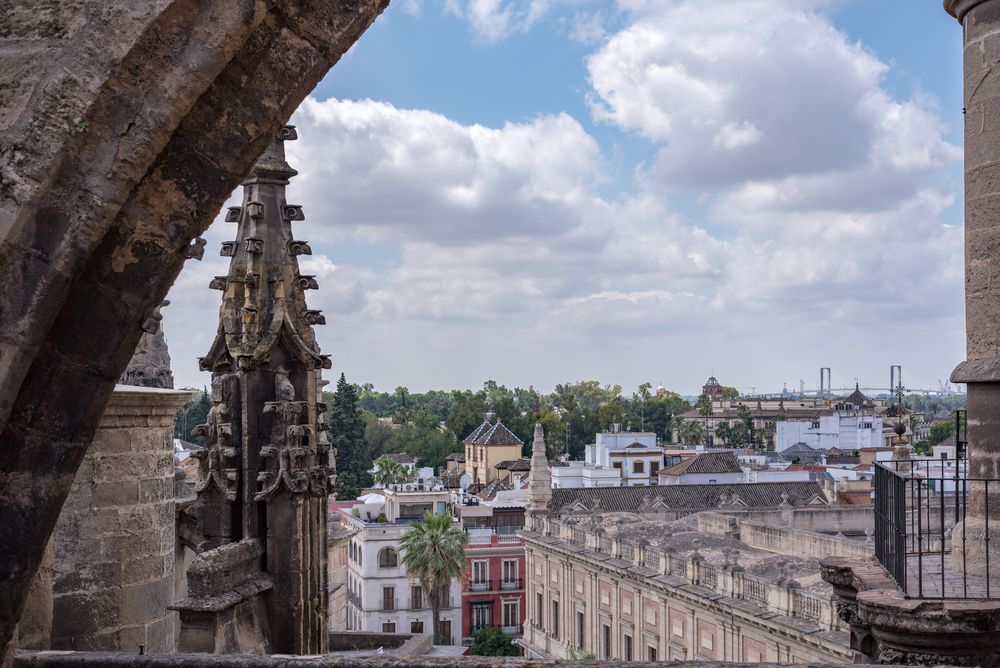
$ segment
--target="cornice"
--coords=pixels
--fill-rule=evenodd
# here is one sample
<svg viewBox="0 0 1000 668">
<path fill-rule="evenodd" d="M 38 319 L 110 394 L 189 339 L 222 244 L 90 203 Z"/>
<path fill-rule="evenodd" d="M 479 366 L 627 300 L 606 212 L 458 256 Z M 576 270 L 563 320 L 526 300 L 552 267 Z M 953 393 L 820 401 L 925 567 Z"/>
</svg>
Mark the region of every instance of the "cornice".
<svg viewBox="0 0 1000 668">
<path fill-rule="evenodd" d="M 978 5 L 991 0 L 944 0 L 944 10 L 962 22 L 966 14 L 972 9 Z"/>
</svg>

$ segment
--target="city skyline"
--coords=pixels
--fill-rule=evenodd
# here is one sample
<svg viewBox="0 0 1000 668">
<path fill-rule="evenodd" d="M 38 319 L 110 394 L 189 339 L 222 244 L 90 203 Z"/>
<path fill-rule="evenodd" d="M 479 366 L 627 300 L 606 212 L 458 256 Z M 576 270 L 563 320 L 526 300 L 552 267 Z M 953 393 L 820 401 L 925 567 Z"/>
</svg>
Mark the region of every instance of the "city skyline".
<svg viewBox="0 0 1000 668">
<path fill-rule="evenodd" d="M 934 389 L 964 357 L 961 201 L 961 82 L 949 74 L 960 68 L 959 29 L 935 3 L 750 1 L 730 2 L 710 15 L 689 2 L 394 3 L 293 116 L 302 139 L 289 148 L 289 161 L 300 173 L 289 188 L 290 201 L 305 206 L 299 232 L 315 252 L 301 264 L 320 281 L 309 302 L 327 315 L 318 337 L 337 374 L 384 389 L 478 388 L 485 379 L 546 390 L 558 383 L 593 378 L 632 390 L 644 381 L 694 395 L 711 372 L 739 390 L 814 387 L 819 366 L 833 367 L 833 387 L 888 385 L 888 365 L 902 364 L 905 386 Z M 206 259 L 182 272 L 162 313 L 178 386 L 208 384 L 196 365 L 215 333 L 220 296 L 207 285 L 228 266 L 217 250 L 233 229 L 217 222 L 209 231 Z M 891 17 L 897 30 L 880 30 Z"/>
</svg>

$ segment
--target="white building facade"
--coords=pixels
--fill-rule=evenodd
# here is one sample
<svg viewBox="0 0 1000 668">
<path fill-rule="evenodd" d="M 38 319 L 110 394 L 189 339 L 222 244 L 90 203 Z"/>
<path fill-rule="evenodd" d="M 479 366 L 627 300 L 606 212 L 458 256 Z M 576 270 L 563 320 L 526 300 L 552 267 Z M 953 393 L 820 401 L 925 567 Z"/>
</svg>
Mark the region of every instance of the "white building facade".
<svg viewBox="0 0 1000 668">
<path fill-rule="evenodd" d="M 586 464 L 595 467 L 603 467 L 619 470 L 621 478 L 619 485 L 624 486 L 641 486 L 657 484 L 657 474 L 663 463 L 663 448 L 657 445 L 655 432 L 621 432 L 616 427 L 611 432 L 597 433 L 595 443 L 586 446 L 585 457 Z"/>
<path fill-rule="evenodd" d="M 447 512 L 449 493 L 443 490 L 427 491 L 400 491 L 387 489 L 384 510 L 387 522 L 370 522 L 348 513 L 348 522 L 357 533 L 348 541 L 347 610 L 347 630 L 393 633 L 433 633 L 433 618 L 427 594 L 416 577 L 410 575 L 403 564 L 400 541 L 425 511 L 440 513 Z M 460 644 L 462 631 L 461 582 L 454 578 L 450 584 L 447 600 L 441 605 L 441 634 L 451 644 Z"/>
<path fill-rule="evenodd" d="M 861 414 L 856 412 L 841 412 L 837 411 L 830 415 L 825 415 L 809 420 L 785 420 L 775 422 L 775 451 L 780 452 L 798 443 L 802 443 L 814 449 L 821 450 L 836 448 L 843 450 L 858 450 L 865 447 L 876 447 L 882 445 L 883 437 L 883 422 L 881 417 Z"/>
</svg>

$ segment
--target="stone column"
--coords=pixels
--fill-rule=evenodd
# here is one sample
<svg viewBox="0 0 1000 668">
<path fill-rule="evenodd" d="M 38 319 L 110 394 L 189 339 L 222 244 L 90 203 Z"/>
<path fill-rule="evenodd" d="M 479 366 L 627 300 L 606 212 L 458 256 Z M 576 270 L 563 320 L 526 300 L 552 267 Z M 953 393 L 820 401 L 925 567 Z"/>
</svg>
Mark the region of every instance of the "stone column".
<svg viewBox="0 0 1000 668">
<path fill-rule="evenodd" d="M 996 0 L 945 0 L 945 9 L 962 23 L 964 36 L 965 178 L 965 234 L 967 358 L 952 373 L 951 382 L 968 383 L 969 476 L 1000 480 L 1000 66 L 1000 3 Z M 967 562 L 973 569 L 985 567 L 985 542 L 988 502 L 991 561 L 1000 557 L 1000 482 L 995 487 L 991 482 L 988 498 L 983 484 L 972 485 L 965 527 Z"/>
<path fill-rule="evenodd" d="M 118 385 L 109 402 L 94 439 L 78 471 L 53 533 L 52 591 L 53 595 L 52 649 L 137 652 L 141 644 L 147 652 L 171 652 L 175 646 L 175 614 L 167 609 L 173 594 L 175 528 L 173 424 L 177 410 L 190 398 L 190 392 Z"/>
</svg>

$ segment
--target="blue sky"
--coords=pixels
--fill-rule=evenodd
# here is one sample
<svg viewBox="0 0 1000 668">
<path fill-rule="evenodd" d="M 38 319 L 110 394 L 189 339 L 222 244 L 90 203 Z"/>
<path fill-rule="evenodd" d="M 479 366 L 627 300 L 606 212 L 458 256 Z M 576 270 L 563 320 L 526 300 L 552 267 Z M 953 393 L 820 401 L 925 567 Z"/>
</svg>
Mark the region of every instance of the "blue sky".
<svg viewBox="0 0 1000 668">
<path fill-rule="evenodd" d="M 307 206 L 306 236 L 316 250 L 308 269 L 319 276 L 322 290 L 309 296 L 328 314 L 319 339 L 339 372 L 382 389 L 477 388 L 485 379 L 548 390 L 558 382 L 595 378 L 631 389 L 646 381 L 693 393 L 710 373 L 741 389 L 812 386 L 819 366 L 833 367 L 834 384 L 886 385 L 889 364 L 902 364 L 909 387 L 935 387 L 961 359 L 964 346 L 961 267 L 961 28 L 932 0 L 721 0 L 711 14 L 694 0 L 396 0 L 312 94 L 294 118 L 302 137 L 288 152 L 300 175 L 289 188 L 289 199 Z M 212 337 L 217 303 L 204 278 L 225 270 L 223 257 L 181 275 L 164 318 L 179 382 L 204 385 L 195 362 Z M 210 244 L 223 240 L 229 231 L 213 225 Z"/>
</svg>

